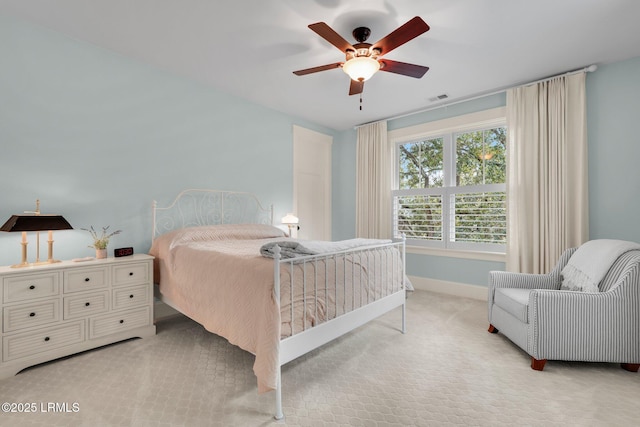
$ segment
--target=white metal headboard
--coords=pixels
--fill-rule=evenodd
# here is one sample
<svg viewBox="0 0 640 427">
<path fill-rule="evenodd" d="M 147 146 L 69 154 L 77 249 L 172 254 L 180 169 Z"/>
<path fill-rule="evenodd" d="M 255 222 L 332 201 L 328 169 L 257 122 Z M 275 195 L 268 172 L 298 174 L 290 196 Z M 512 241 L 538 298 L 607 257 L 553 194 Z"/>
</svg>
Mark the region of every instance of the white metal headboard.
<svg viewBox="0 0 640 427">
<path fill-rule="evenodd" d="M 273 224 L 273 208 L 271 204 L 268 209 L 263 207 L 255 194 L 246 192 L 238 192 L 202 189 L 188 189 L 182 191 L 168 207 L 158 207 L 157 202 L 153 200 L 153 227 L 152 240 L 159 235 L 180 228 L 195 226 L 226 224 L 240 224 L 244 223 Z"/>
</svg>

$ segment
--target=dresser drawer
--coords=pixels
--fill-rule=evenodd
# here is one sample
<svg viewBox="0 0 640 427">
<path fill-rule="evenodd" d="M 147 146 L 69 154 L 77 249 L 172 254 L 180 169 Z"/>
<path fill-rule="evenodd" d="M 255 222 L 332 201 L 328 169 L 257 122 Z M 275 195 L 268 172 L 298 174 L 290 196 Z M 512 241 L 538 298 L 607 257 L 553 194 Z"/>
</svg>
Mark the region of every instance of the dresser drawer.
<svg viewBox="0 0 640 427">
<path fill-rule="evenodd" d="M 77 343 L 82 342 L 85 336 L 84 325 L 84 321 L 77 321 L 53 327 L 41 329 L 36 331 L 8 336 L 3 337 L 3 361 L 9 361 L 23 357 L 27 357 Z"/>
<path fill-rule="evenodd" d="M 89 319 L 89 339 L 97 338 L 123 331 L 149 325 L 151 324 L 149 307 L 142 307 L 126 312 L 111 314 Z"/>
<path fill-rule="evenodd" d="M 58 272 L 49 272 L 51 273 L 31 274 L 3 278 L 3 299 L 5 303 L 28 300 L 38 298 L 57 295 L 59 294 L 59 276 Z"/>
<path fill-rule="evenodd" d="M 89 293 L 67 296 L 64 297 L 64 311 L 63 315 L 65 320 L 80 317 L 102 313 L 108 310 L 109 291 L 106 290 L 101 292 Z"/>
<path fill-rule="evenodd" d="M 151 284 L 146 284 L 142 285 L 138 285 L 126 287 L 116 288 L 113 291 L 113 297 L 112 308 L 115 310 L 149 304 L 149 300 L 151 288 Z"/>
<path fill-rule="evenodd" d="M 59 321 L 59 299 L 57 299 L 6 307 L 3 310 L 3 332 L 9 332 L 40 325 L 47 324 Z"/>
<path fill-rule="evenodd" d="M 114 275 L 113 280 L 113 285 L 116 286 L 131 284 L 145 283 L 149 282 L 149 263 L 132 263 L 113 267 L 113 271 Z"/>
<path fill-rule="evenodd" d="M 91 290 L 108 287 L 108 267 L 93 267 L 95 268 L 76 269 L 64 271 L 64 292 L 68 293 Z"/>
</svg>

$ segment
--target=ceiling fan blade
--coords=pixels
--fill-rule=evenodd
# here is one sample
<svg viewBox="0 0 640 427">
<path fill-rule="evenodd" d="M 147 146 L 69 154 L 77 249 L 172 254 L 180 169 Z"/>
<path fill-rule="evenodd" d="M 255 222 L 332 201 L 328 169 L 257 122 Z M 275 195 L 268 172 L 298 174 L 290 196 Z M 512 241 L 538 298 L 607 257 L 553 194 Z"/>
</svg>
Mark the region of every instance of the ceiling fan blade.
<svg viewBox="0 0 640 427">
<path fill-rule="evenodd" d="M 379 71 L 384 71 L 416 78 L 421 78 L 429 69 L 429 67 L 385 59 L 378 60 L 382 65 Z"/>
<path fill-rule="evenodd" d="M 374 44 L 373 44 L 372 49 L 380 49 L 381 53 L 380 55 L 384 55 L 416 37 L 428 31 L 430 28 L 420 17 L 416 16 Z"/>
<path fill-rule="evenodd" d="M 336 47 L 344 53 L 348 50 L 355 50 L 352 45 L 330 27 L 326 23 L 322 22 L 311 24 L 308 27 L 330 43 Z"/>
<path fill-rule="evenodd" d="M 364 85 L 364 81 L 357 81 L 350 79 L 350 84 L 349 95 L 353 95 L 362 93 L 363 91 Z"/>
<path fill-rule="evenodd" d="M 344 63 L 340 62 L 336 62 L 338 63 L 334 63 L 321 66 L 295 71 L 293 73 L 299 76 L 305 75 L 322 71 L 338 68 Z"/>
</svg>

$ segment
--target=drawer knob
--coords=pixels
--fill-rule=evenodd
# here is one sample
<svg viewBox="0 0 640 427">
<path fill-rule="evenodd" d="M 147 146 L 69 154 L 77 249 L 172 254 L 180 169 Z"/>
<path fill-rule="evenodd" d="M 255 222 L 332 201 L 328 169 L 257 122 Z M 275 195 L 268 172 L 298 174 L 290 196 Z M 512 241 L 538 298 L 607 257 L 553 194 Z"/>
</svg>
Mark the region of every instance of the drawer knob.
<svg viewBox="0 0 640 427">
<path fill-rule="evenodd" d="M 90 302 L 86 302 L 85 305 L 86 307 L 90 306 Z"/>
<path fill-rule="evenodd" d="M 34 312 L 32 312 L 28 315 L 31 317 L 35 317 L 36 313 Z"/>
<path fill-rule="evenodd" d="M 129 276 L 133 276 L 135 274 L 133 272 L 129 272 Z"/>
<path fill-rule="evenodd" d="M 134 298 L 134 295 L 132 294 L 130 295 L 129 296 L 130 299 Z"/>
<path fill-rule="evenodd" d="M 89 279 L 88 277 L 84 279 L 86 281 L 84 282 L 89 282 L 90 281 L 90 277 Z"/>
<path fill-rule="evenodd" d="M 35 289 L 35 285 L 31 285 L 29 288 L 30 290 L 34 290 Z"/>
<path fill-rule="evenodd" d="M 50 336 L 49 338 L 48 336 L 44 338 L 45 343 L 46 342 L 50 340 Z"/>
<path fill-rule="evenodd" d="M 119 323 L 122 324 L 124 323 L 124 320 L 120 320 Z"/>
</svg>

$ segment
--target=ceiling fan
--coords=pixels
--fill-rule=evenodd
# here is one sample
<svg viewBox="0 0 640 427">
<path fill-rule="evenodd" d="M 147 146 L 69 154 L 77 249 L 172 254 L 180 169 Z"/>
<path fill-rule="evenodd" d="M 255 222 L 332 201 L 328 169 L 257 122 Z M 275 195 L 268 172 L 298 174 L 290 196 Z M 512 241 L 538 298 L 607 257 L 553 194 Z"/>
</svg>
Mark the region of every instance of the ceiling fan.
<svg viewBox="0 0 640 427">
<path fill-rule="evenodd" d="M 364 87 L 364 82 L 379 70 L 416 78 L 420 78 L 428 71 L 429 67 L 380 58 L 393 50 L 429 30 L 430 28 L 420 17 L 416 16 L 374 44 L 366 43 L 371 31 L 366 27 L 359 27 L 353 30 L 352 34 L 358 43 L 352 45 L 325 23 L 320 22 L 309 25 L 308 27 L 344 53 L 346 57 L 345 62 L 339 62 L 296 71 L 293 73 L 300 76 L 341 67 L 351 78 L 349 95 L 361 94 Z"/>
</svg>

